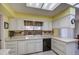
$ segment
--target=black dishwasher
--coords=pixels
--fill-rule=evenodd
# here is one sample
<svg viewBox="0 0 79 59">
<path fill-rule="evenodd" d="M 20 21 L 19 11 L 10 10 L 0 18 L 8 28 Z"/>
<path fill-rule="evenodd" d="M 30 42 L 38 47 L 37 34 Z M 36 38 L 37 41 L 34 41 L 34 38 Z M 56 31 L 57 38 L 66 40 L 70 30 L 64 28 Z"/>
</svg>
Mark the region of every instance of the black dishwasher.
<svg viewBox="0 0 79 59">
<path fill-rule="evenodd" d="M 43 41 L 43 51 L 46 51 L 51 50 L 51 38 L 44 38 Z"/>
</svg>

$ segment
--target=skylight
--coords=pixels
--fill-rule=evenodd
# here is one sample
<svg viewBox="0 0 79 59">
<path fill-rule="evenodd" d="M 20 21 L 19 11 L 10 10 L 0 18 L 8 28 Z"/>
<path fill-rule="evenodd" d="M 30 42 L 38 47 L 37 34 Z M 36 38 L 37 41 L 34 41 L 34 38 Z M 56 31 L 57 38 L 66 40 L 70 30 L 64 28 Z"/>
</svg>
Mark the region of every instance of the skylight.
<svg viewBox="0 0 79 59">
<path fill-rule="evenodd" d="M 60 6 L 60 3 L 26 3 L 26 6 L 29 7 L 38 8 L 46 10 L 51 10 L 51 11 L 55 9 L 59 4 Z"/>
<path fill-rule="evenodd" d="M 29 7 L 40 8 L 41 8 L 42 4 L 43 3 L 27 3 L 26 6 Z"/>
<path fill-rule="evenodd" d="M 42 9 L 51 10 L 55 9 L 59 4 L 60 3 L 55 4 L 57 3 L 47 3 L 43 5 Z"/>
</svg>

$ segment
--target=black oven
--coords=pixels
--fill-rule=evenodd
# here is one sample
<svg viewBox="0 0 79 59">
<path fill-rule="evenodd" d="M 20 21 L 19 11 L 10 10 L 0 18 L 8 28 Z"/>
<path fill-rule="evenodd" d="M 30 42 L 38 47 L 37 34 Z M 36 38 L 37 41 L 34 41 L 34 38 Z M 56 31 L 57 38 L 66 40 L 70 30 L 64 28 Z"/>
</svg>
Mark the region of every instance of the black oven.
<svg viewBox="0 0 79 59">
<path fill-rule="evenodd" d="M 44 38 L 43 41 L 43 51 L 46 51 L 51 50 L 51 38 Z"/>
</svg>

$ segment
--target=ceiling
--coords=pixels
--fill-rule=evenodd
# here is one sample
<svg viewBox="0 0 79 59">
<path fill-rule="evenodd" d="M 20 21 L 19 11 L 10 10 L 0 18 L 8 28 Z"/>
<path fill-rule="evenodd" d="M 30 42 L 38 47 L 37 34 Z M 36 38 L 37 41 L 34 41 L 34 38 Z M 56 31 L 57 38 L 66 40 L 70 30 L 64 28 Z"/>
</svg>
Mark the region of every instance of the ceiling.
<svg viewBox="0 0 79 59">
<path fill-rule="evenodd" d="M 28 13 L 29 14 L 38 15 L 49 16 L 53 16 L 62 11 L 70 6 L 71 5 L 65 4 L 67 3 L 62 3 L 56 8 L 52 11 L 40 9 L 39 8 L 37 9 L 38 8 L 26 7 L 26 3 L 9 3 L 9 4 L 12 8 L 13 9 L 17 12 Z"/>
</svg>

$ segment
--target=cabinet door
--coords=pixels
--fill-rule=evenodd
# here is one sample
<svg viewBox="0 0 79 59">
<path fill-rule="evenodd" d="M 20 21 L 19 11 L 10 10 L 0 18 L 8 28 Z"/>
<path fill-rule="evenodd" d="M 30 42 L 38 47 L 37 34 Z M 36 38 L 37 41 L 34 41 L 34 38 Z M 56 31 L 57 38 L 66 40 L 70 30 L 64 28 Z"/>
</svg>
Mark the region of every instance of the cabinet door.
<svg viewBox="0 0 79 59">
<path fill-rule="evenodd" d="M 10 42 L 6 42 L 5 45 L 6 49 L 11 49 L 9 53 L 13 55 L 17 54 L 17 41 L 8 41 Z"/>
<path fill-rule="evenodd" d="M 24 23 L 22 19 L 17 19 L 16 21 L 16 23 L 17 21 L 16 26 L 18 30 L 23 30 L 24 28 Z"/>
<path fill-rule="evenodd" d="M 30 40 L 28 43 L 28 53 L 32 53 L 42 51 L 42 40 L 40 39 L 38 40 Z"/>
<path fill-rule="evenodd" d="M 35 44 L 35 50 L 36 52 L 43 51 L 43 47 L 41 46 L 43 46 L 42 41 L 41 39 L 40 39 L 35 42 L 36 46 Z"/>
<path fill-rule="evenodd" d="M 25 41 L 18 41 L 18 54 L 25 54 L 37 52 L 42 51 L 42 40 L 27 40 Z"/>
<path fill-rule="evenodd" d="M 27 48 L 28 50 L 27 46 L 28 47 L 27 41 L 18 41 L 18 54 L 27 54 Z"/>
<path fill-rule="evenodd" d="M 46 21 L 43 23 L 43 28 L 41 29 L 46 30 L 52 30 L 52 22 Z"/>
<path fill-rule="evenodd" d="M 35 41 L 33 40 L 29 40 L 28 43 L 28 53 L 34 53 L 36 48 L 35 47 Z"/>
<path fill-rule="evenodd" d="M 16 25 L 16 20 L 12 19 L 9 23 L 10 30 L 15 30 L 17 26 Z"/>
<path fill-rule="evenodd" d="M 10 30 L 23 30 L 24 28 L 24 24 L 23 20 L 19 19 L 14 19 L 10 21 L 10 25 L 8 26 L 10 26 Z"/>
</svg>

